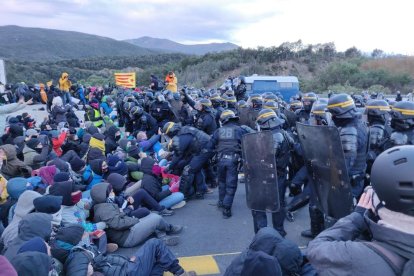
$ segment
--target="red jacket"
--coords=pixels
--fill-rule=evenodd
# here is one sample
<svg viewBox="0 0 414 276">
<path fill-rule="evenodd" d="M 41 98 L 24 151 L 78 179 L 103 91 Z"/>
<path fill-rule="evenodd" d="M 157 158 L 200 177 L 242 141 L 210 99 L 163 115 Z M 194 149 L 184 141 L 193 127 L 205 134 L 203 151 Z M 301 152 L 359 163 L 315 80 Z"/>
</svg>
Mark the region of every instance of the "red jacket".
<svg viewBox="0 0 414 276">
<path fill-rule="evenodd" d="M 59 158 L 62 154 L 62 150 L 61 147 L 63 144 L 66 138 L 67 134 L 66 132 L 62 132 L 59 136 L 58 138 L 52 138 L 52 143 L 54 152 L 56 153 Z"/>
</svg>

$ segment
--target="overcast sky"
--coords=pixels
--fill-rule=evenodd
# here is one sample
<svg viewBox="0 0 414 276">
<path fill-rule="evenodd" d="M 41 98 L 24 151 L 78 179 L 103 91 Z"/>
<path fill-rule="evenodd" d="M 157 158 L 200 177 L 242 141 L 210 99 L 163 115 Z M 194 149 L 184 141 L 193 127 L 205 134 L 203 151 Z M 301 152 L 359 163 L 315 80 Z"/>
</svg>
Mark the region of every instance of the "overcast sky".
<svg viewBox="0 0 414 276">
<path fill-rule="evenodd" d="M 51 0 L 0 0 L 0 25 L 16 25 L 77 31 L 120 39 L 127 39 L 148 36 L 169 39 L 184 43 L 220 42 L 224 41 L 232 42 L 244 47 L 269 46 L 278 45 L 286 41 L 292 42 L 301 39 L 306 44 L 334 42 L 339 51 L 354 46 L 366 52 L 378 48 L 390 53 L 414 54 L 414 36 L 412 30 L 414 23 L 414 1 L 407 0 L 384 1 L 380 0 L 225 0 Z"/>
</svg>

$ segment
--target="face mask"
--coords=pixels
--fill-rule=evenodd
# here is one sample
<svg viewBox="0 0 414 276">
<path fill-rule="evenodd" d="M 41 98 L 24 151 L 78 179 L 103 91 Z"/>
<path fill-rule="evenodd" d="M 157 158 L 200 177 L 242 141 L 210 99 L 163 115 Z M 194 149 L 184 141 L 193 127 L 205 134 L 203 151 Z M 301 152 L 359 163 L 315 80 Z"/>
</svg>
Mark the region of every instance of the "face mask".
<svg viewBox="0 0 414 276">
<path fill-rule="evenodd" d="M 117 141 L 120 140 L 121 136 L 122 135 L 118 135 L 116 136 L 115 137 L 116 142 Z"/>
</svg>

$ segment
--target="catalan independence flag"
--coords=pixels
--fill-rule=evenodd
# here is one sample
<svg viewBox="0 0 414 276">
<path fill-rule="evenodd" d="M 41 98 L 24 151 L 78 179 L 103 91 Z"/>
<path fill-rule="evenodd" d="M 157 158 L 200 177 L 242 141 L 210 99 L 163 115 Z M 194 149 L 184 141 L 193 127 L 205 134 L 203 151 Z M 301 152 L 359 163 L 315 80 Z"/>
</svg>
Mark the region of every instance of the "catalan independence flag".
<svg viewBox="0 0 414 276">
<path fill-rule="evenodd" d="M 136 73 L 134 72 L 130 72 L 132 73 L 114 73 L 116 85 L 128 88 L 135 88 L 136 86 Z"/>
</svg>

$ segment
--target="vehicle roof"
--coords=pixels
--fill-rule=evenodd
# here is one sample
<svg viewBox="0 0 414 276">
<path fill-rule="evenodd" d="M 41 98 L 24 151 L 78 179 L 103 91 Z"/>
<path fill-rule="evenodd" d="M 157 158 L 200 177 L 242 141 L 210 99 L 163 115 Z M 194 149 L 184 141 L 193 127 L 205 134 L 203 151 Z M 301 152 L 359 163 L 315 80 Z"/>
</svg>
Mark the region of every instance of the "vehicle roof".
<svg viewBox="0 0 414 276">
<path fill-rule="evenodd" d="M 253 75 L 245 78 L 246 83 L 253 83 L 253 81 L 258 80 L 275 80 L 278 82 L 289 82 L 296 83 L 298 82 L 298 78 L 294 76 L 265 76 Z"/>
</svg>

